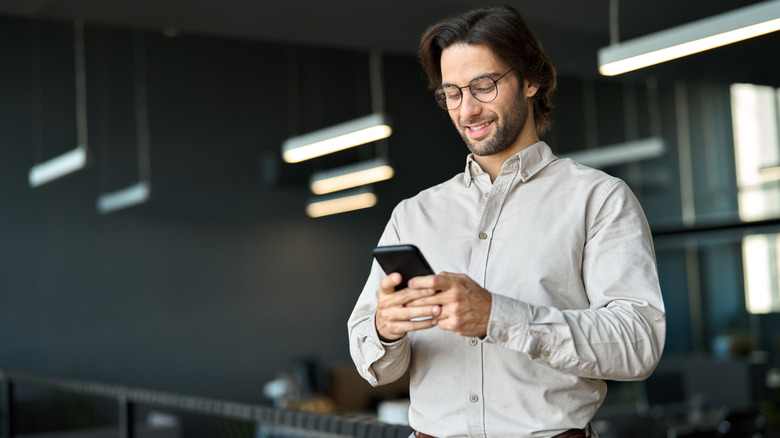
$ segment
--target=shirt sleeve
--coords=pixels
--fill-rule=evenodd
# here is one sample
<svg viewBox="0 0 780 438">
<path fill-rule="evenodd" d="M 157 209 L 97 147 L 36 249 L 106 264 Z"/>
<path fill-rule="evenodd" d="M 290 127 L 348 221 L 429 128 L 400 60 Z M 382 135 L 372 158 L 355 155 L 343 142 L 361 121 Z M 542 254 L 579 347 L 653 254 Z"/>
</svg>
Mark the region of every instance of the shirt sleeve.
<svg viewBox="0 0 780 438">
<path fill-rule="evenodd" d="M 650 231 L 639 203 L 624 182 L 616 179 L 603 190 L 603 195 L 598 198 L 589 217 L 587 235 L 582 255 L 582 280 L 590 305 L 587 309 L 558 309 L 553 307 L 534 305 L 493 292 L 493 302 L 486 341 L 528 354 L 531 359 L 560 371 L 581 377 L 617 380 L 641 380 L 650 375 L 657 364 L 664 346 L 666 325 L 664 305 L 660 289 Z"/>
<path fill-rule="evenodd" d="M 372 385 L 377 386 L 393 382 L 403 376 L 409 365 L 411 354 L 410 342 L 407 335 L 394 342 L 384 342 L 379 338 L 376 328 L 375 317 L 379 286 L 381 280 L 385 275 L 382 269 L 377 262 L 373 261 L 370 274 L 350 317 L 348 321 L 348 329 L 350 353 L 360 375 Z M 380 246 L 398 243 L 398 236 L 395 225 L 394 213 L 379 242 Z"/>
</svg>

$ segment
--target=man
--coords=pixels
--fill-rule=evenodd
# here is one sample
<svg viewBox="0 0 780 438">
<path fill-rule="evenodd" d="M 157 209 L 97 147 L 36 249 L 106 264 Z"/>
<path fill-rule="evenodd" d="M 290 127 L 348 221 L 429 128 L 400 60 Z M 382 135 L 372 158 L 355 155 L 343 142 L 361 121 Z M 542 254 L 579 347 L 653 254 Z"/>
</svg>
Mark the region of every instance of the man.
<svg viewBox="0 0 780 438">
<path fill-rule="evenodd" d="M 437 99 L 470 149 L 464 173 L 398 204 L 378 244 L 415 243 L 439 274 L 402 280 L 397 272 L 386 276 L 376 262 L 348 323 L 351 354 L 360 374 L 374 386 L 392 382 L 410 370 L 410 423 L 418 437 L 551 437 L 596 436 L 588 424 L 607 393 L 604 379 L 627 380 L 645 379 L 660 359 L 665 337 L 665 317 L 650 234 L 642 209 L 625 183 L 604 173 L 555 156 L 539 138 L 549 127 L 550 95 L 555 86 L 555 70 L 516 9 L 504 7 L 470 11 L 431 26 L 422 37 L 419 55 Z M 395 286 L 408 280 L 408 287 L 395 293 Z"/>
</svg>

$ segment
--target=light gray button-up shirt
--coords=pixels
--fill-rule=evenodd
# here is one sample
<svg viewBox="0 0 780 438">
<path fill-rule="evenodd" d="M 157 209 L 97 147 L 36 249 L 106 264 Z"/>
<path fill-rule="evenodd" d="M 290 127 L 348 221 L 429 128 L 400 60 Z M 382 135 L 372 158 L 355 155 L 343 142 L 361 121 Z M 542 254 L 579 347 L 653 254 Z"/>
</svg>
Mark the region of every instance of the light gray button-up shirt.
<svg viewBox="0 0 780 438">
<path fill-rule="evenodd" d="M 386 275 L 375 261 L 348 323 L 350 352 L 361 375 L 374 386 L 397 380 L 410 367 L 410 423 L 414 429 L 436 436 L 505 437 L 543 437 L 587 425 L 607 394 L 604 379 L 639 380 L 649 376 L 660 358 L 665 338 L 665 311 L 658 280 L 650 231 L 640 206 L 625 182 L 567 159 L 556 159 L 547 144 L 541 141 L 508 159 L 494 183 L 470 156 L 464 172 L 401 203 L 396 208 L 378 244 L 412 243 L 419 247 L 435 271 L 465 273 L 492 293 L 492 310 L 485 339 L 463 337 L 437 327 L 409 333 L 396 342 L 384 343 L 377 336 L 374 317 L 380 279 Z"/>
</svg>

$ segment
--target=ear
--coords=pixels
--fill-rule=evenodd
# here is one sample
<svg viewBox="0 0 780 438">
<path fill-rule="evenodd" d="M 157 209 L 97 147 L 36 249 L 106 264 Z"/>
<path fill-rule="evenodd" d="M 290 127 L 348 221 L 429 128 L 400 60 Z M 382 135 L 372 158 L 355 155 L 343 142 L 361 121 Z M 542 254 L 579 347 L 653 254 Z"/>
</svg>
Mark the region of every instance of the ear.
<svg viewBox="0 0 780 438">
<path fill-rule="evenodd" d="M 537 84 L 527 82 L 529 81 L 524 81 L 525 89 L 525 97 L 528 98 L 535 96 L 539 89 L 539 85 Z"/>
</svg>

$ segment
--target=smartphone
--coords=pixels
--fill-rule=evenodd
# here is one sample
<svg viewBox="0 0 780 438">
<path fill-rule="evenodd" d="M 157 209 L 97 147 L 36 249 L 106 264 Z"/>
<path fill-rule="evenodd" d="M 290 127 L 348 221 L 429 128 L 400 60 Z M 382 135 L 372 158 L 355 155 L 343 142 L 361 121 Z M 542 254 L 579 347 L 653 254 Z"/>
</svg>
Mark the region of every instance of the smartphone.
<svg viewBox="0 0 780 438">
<path fill-rule="evenodd" d="M 397 272 L 402 275 L 402 282 L 395 289 L 400 290 L 405 288 L 409 280 L 414 277 L 434 274 L 434 272 L 418 248 L 415 245 L 406 244 L 402 245 L 378 246 L 373 251 L 373 256 L 384 270 L 386 274 Z"/>
</svg>

